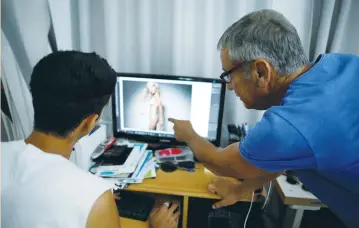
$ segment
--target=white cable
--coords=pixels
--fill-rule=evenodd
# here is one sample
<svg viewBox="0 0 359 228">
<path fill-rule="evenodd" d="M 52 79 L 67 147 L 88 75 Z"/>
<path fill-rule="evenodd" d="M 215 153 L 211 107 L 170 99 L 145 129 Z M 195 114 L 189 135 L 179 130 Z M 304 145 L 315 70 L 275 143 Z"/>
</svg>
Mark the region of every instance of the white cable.
<svg viewBox="0 0 359 228">
<path fill-rule="evenodd" d="M 265 207 L 268 201 L 268 199 L 270 196 L 271 188 L 272 184 L 272 180 L 269 185 L 269 187 L 268 191 L 267 196 L 263 205 L 261 209 L 263 210 Z"/>
<path fill-rule="evenodd" d="M 244 224 L 244 228 L 246 228 L 247 221 L 252 207 L 254 199 L 254 190 L 252 193 L 252 197 L 250 206 L 246 216 Z M 267 196 L 264 203 L 262 207 L 262 211 L 266 205 L 268 201 L 268 199 L 270 195 L 272 183 L 272 180 L 269 185 L 269 188 Z"/>
<path fill-rule="evenodd" d="M 244 228 L 246 228 L 246 224 L 251 210 L 254 199 L 254 190 L 252 193 L 252 197 L 249 209 L 245 219 L 244 226 Z"/>
</svg>

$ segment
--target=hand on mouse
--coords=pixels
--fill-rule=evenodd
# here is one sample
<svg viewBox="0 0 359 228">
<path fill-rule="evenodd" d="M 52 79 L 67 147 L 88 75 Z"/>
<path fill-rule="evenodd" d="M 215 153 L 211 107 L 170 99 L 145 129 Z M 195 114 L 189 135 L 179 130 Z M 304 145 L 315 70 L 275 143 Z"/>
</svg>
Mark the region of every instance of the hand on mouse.
<svg viewBox="0 0 359 228">
<path fill-rule="evenodd" d="M 149 221 L 150 223 L 150 227 L 153 228 L 177 228 L 178 226 L 179 219 L 180 213 L 179 211 L 175 212 L 175 211 L 179 206 L 180 205 L 173 203 L 170 207 L 170 203 L 166 202 L 159 208 L 156 208 L 151 212 Z"/>
<path fill-rule="evenodd" d="M 194 130 L 190 121 L 184 120 L 178 120 L 173 118 L 169 118 L 168 121 L 172 122 L 174 125 L 173 127 L 175 135 L 177 140 L 183 142 L 188 142 L 188 141 L 198 135 L 196 133 Z"/>
</svg>

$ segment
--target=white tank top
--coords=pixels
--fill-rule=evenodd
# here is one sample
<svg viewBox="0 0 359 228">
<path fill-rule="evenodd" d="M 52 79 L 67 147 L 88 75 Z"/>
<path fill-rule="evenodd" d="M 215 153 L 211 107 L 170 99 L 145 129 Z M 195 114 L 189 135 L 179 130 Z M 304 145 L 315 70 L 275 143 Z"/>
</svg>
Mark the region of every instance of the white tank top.
<svg viewBox="0 0 359 228">
<path fill-rule="evenodd" d="M 68 160 L 61 156 L 44 152 L 32 145 L 28 145 L 23 141 L 14 141 L 16 142 L 1 143 L 2 150 L 1 169 L 2 180 L 1 191 L 2 208 L 1 213 L 1 227 L 6 228 L 43 228 L 47 227 L 56 228 L 85 228 L 88 216 L 93 205 L 98 198 L 106 191 L 112 188 L 111 183 L 82 170 Z"/>
</svg>

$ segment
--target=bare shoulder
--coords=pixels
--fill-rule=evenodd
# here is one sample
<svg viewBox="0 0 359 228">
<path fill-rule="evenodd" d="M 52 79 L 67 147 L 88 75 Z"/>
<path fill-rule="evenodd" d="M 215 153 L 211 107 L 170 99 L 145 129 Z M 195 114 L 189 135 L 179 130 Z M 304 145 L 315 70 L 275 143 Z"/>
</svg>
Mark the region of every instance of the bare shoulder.
<svg viewBox="0 0 359 228">
<path fill-rule="evenodd" d="M 95 201 L 95 202 L 88 216 L 86 228 L 96 228 L 100 227 L 115 228 L 120 228 L 120 221 L 115 201 L 111 191 L 109 190 L 105 192 Z"/>
</svg>

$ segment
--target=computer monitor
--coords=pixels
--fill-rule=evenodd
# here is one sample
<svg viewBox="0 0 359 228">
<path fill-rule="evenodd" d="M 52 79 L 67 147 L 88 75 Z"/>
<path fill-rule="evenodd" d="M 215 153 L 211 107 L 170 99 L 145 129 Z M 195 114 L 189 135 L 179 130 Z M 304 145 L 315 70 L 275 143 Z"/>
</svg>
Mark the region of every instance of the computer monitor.
<svg viewBox="0 0 359 228">
<path fill-rule="evenodd" d="M 113 114 L 113 128 L 115 137 L 121 137 L 151 143 L 156 143 L 180 145 L 182 144 L 175 139 L 172 123 L 167 120 L 170 117 L 183 120 L 190 120 L 195 131 L 201 136 L 218 146 L 220 142 L 223 113 L 225 92 L 225 84 L 219 79 L 214 79 L 190 77 L 142 74 L 118 73 L 117 81 L 112 100 Z"/>
</svg>

